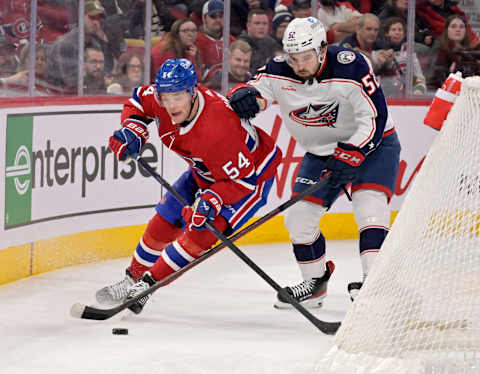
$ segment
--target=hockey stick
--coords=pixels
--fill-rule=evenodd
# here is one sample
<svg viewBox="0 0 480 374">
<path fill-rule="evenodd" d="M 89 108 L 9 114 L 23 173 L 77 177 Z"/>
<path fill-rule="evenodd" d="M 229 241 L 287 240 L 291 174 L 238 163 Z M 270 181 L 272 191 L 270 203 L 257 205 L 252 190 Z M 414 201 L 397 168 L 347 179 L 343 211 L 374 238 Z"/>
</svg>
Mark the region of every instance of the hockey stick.
<svg viewBox="0 0 480 374">
<path fill-rule="evenodd" d="M 204 225 L 235 254 L 263 279 L 275 290 L 285 298 L 294 307 L 322 332 L 331 334 L 337 332 L 332 327 L 336 327 L 338 323 L 328 323 L 318 319 L 307 310 L 283 288 L 281 287 L 257 265 L 247 256 L 230 240 L 211 223 L 207 220 Z M 185 198 L 181 195 L 161 176 L 155 172 L 143 158 L 139 157 L 137 161 L 146 171 L 166 189 L 184 206 L 189 205 Z"/>
<path fill-rule="evenodd" d="M 140 294 L 136 297 L 113 308 L 109 309 L 100 309 L 78 303 L 72 307 L 72 316 L 77 318 L 101 320 L 109 319 L 140 299 L 152 293 L 158 289 L 170 283 L 192 268 L 227 246 L 222 242 L 204 254 L 176 272 L 156 283 L 151 287 Z M 229 238 L 233 242 L 244 236 L 296 203 L 325 185 L 327 180 L 323 179 L 319 182 L 311 185 L 306 189 L 292 198 L 258 219 Z"/>
<path fill-rule="evenodd" d="M 237 251 L 241 253 L 240 257 L 251 267 L 255 267 L 268 278 L 267 282 L 278 291 L 281 288 L 236 247 L 232 242 L 244 236 L 275 216 L 325 185 L 326 181 L 326 177 L 322 177 L 321 181 L 314 184 L 268 213 L 229 238 L 227 238 L 215 228 L 214 228 L 223 238 L 222 242 L 204 254 L 176 272 L 156 283 L 153 286 L 139 294 L 135 297 L 115 307 L 108 309 L 101 309 L 77 303 L 72 306 L 71 313 L 73 317 L 86 319 L 103 320 L 110 318 L 132 305 L 140 299 L 154 292 L 159 288 L 167 285 L 187 271 L 205 260 L 225 247 L 232 245 Z M 293 300 L 308 315 L 305 315 L 313 324 L 323 332 L 327 334 L 335 334 L 340 325 L 340 322 L 328 322 L 320 321 L 295 301 Z M 139 158 L 138 161 L 142 167 L 146 170 L 160 183 L 177 198 L 177 194 L 184 204 L 183 198 L 173 187 L 154 171 L 143 159 Z M 287 299 L 290 297 L 287 292 Z"/>
</svg>

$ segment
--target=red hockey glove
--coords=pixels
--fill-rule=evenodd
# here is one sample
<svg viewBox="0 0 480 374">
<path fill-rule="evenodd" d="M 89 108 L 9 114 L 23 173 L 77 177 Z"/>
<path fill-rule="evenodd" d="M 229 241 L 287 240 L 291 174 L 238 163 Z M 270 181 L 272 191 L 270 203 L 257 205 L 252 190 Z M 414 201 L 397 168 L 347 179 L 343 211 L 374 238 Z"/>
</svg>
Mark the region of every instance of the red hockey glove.
<svg viewBox="0 0 480 374">
<path fill-rule="evenodd" d="M 346 186 L 355 179 L 358 173 L 358 167 L 361 165 L 365 158 L 364 154 L 358 147 L 348 144 L 339 142 L 337 147 L 335 149 L 334 154 L 327 159 L 326 166 L 327 171 L 332 172 L 327 183 L 332 187 Z"/>
<path fill-rule="evenodd" d="M 130 118 L 125 120 L 121 129 L 120 130 L 116 130 L 109 140 L 109 146 L 121 162 L 125 160 L 129 157 L 137 158 L 146 142 L 149 136 L 145 123 L 137 119 Z"/>
<path fill-rule="evenodd" d="M 220 212 L 223 204 L 222 199 L 216 193 L 211 190 L 205 190 L 199 198 L 194 202 L 193 207 L 189 206 L 185 206 L 182 210 L 182 216 L 189 226 L 199 230 L 206 228 L 204 226 L 207 220 L 213 221 Z"/>
</svg>

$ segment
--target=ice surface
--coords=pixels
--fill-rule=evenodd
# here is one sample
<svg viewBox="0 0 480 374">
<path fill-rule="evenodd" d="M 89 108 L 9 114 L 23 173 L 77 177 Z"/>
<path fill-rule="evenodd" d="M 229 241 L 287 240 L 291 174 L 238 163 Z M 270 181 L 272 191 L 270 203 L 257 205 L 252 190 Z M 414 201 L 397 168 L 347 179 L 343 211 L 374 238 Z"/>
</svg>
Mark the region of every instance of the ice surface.
<svg viewBox="0 0 480 374">
<path fill-rule="evenodd" d="M 274 310 L 275 291 L 230 251 L 226 248 L 169 285 L 158 290 L 139 316 L 124 312 L 108 321 L 91 321 L 72 318 L 68 313 L 75 302 L 93 303 L 96 289 L 122 278 L 129 258 L 71 267 L 21 280 L 0 287 L 0 374 L 57 374 L 91 373 L 134 374 L 140 373 L 159 374 L 218 374 L 295 374 L 312 373 L 314 365 L 331 347 L 333 337 L 324 335 L 296 310 Z M 348 282 L 360 280 L 361 271 L 356 241 L 328 241 L 327 254 L 337 265 L 329 284 L 329 293 L 323 308 L 312 311 L 318 318 L 328 321 L 341 321 L 350 304 L 346 289 Z M 282 287 L 300 281 L 300 274 L 288 243 L 242 246 L 242 250 Z M 129 335 L 112 335 L 113 327 L 129 328 Z"/>
</svg>

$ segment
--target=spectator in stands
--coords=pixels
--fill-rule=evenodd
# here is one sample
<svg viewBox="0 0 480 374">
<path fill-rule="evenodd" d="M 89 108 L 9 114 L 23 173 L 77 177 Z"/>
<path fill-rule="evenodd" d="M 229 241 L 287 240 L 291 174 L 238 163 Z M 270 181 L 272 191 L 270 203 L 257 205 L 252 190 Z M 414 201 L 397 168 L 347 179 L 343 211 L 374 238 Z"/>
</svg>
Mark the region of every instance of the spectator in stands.
<svg viewBox="0 0 480 374">
<path fill-rule="evenodd" d="M 428 88 L 433 90 L 439 88 L 450 73 L 460 71 L 466 75 L 480 75 L 480 47 L 478 44 L 472 49 L 470 35 L 468 31 L 468 25 L 463 17 L 459 15 L 453 15 L 448 18 L 446 22 L 444 31 L 440 37 L 434 42 L 433 53 L 436 57 L 432 59 L 432 64 L 428 75 L 427 82 Z"/>
<path fill-rule="evenodd" d="M 160 36 L 165 32 L 169 32 L 176 19 L 174 15 L 169 10 L 164 0 L 152 0 L 152 14 L 151 27 L 152 36 Z M 129 22 L 128 29 L 128 37 L 136 39 L 144 39 L 145 21 L 145 0 L 133 0 L 130 9 L 127 14 L 127 18 Z"/>
<path fill-rule="evenodd" d="M 386 0 L 385 4 L 379 13 L 378 16 L 382 22 L 388 18 L 393 17 L 399 17 L 403 19 L 406 23 L 407 19 L 408 7 L 408 0 Z"/>
<path fill-rule="evenodd" d="M 107 88 L 107 93 L 120 95 L 125 94 L 131 94 L 134 88 L 143 84 L 144 74 L 144 64 L 141 57 L 131 52 L 127 52 L 118 59 L 117 70 L 114 80 Z"/>
<path fill-rule="evenodd" d="M 269 29 L 269 22 L 267 14 L 263 9 L 251 10 L 248 16 L 247 27 L 247 31 L 242 32 L 237 39 L 246 41 L 251 46 L 253 51 L 250 67 L 250 72 L 253 74 L 262 66 L 267 62 L 269 58 L 273 56 L 277 50 L 282 49 L 281 45 L 274 39 L 268 35 Z"/>
<path fill-rule="evenodd" d="M 224 24 L 223 1 L 219 0 L 209 0 L 203 5 L 202 12 L 203 22 L 202 31 L 198 33 L 197 44 L 206 69 L 211 68 L 212 66 L 222 62 L 223 54 L 223 26 Z M 236 39 L 230 34 L 230 43 Z"/>
<path fill-rule="evenodd" d="M 100 0 L 101 3 L 105 11 L 104 29 L 109 43 L 113 48 L 122 52 L 126 51 L 126 46 L 124 38 L 128 31 L 129 19 L 127 16 L 132 0 Z M 108 75 L 113 78 L 113 70 L 110 70 Z M 118 53 L 116 57 L 120 57 Z"/>
<path fill-rule="evenodd" d="M 19 65 L 18 59 L 16 55 L 16 47 L 12 41 L 6 36 L 0 33 L 0 77 L 5 77 L 10 76 L 16 73 Z"/>
<path fill-rule="evenodd" d="M 293 1 L 290 6 L 290 10 L 294 17 L 295 18 L 304 18 L 308 17 L 312 15 L 311 2 L 311 0 L 293 0 Z"/>
<path fill-rule="evenodd" d="M 349 2 L 338 2 L 335 0 L 320 0 L 321 7 L 318 11 L 317 17 L 323 24 L 327 32 L 327 39 L 328 43 L 337 43 L 349 36 L 350 36 L 355 32 L 358 19 L 361 15 Z"/>
<path fill-rule="evenodd" d="M 49 79 L 53 82 L 60 88 L 64 89 L 65 93 L 74 93 L 77 85 L 78 65 L 78 52 L 79 29 L 76 27 L 55 41 L 49 49 L 47 60 L 48 73 Z M 85 48 L 89 47 L 98 48 L 103 51 L 105 64 L 105 71 L 110 74 L 113 69 L 115 57 L 114 51 L 109 42 L 103 28 L 103 23 L 105 16 L 104 10 L 98 0 L 85 0 L 85 12 L 84 21 L 85 31 L 84 38 Z"/>
<path fill-rule="evenodd" d="M 151 77 L 154 78 L 159 68 L 167 59 L 174 58 L 186 58 L 192 61 L 197 71 L 197 77 L 201 77 L 203 70 L 203 60 L 197 44 L 198 29 L 194 22 L 188 18 L 176 20 L 173 25 L 170 32 L 166 34 L 164 38 L 152 48 L 151 55 Z"/>
<path fill-rule="evenodd" d="M 133 1 L 131 0 L 100 0 L 103 7 L 104 7 L 105 11 L 107 17 L 115 15 L 120 15 L 128 13 L 129 10 Z"/>
<path fill-rule="evenodd" d="M 308 17 L 312 15 L 311 8 L 311 0 L 293 0 L 293 1 L 290 6 L 290 10 L 294 17 L 295 18 L 304 18 Z"/>
<path fill-rule="evenodd" d="M 427 25 L 435 38 L 439 37 L 445 29 L 445 23 L 450 16 L 457 15 L 461 16 L 465 21 L 470 40 L 470 47 L 475 47 L 479 44 L 480 40 L 478 36 L 473 31 L 467 20 L 465 13 L 457 6 L 458 1 L 444 0 L 423 0 L 417 5 L 416 12 L 416 16 L 422 19 Z"/>
<path fill-rule="evenodd" d="M 407 25 L 408 11 L 408 0 L 387 0 L 382 10 L 378 16 L 382 24 L 389 18 L 394 17 L 398 17 L 402 18 L 403 22 Z M 422 18 L 416 17 L 415 22 L 415 42 L 422 43 L 428 46 L 432 46 L 434 39 L 432 34 L 428 27 L 428 26 Z"/>
<path fill-rule="evenodd" d="M 46 53 L 46 44 L 35 44 L 35 71 L 34 90 L 33 94 L 41 96 L 48 95 L 57 95 L 61 93 L 57 88 L 48 82 L 47 74 Z M 25 45 L 20 54 L 20 59 L 19 72 L 10 76 L 0 79 L 0 85 L 3 90 L 7 90 L 15 93 L 15 95 L 25 95 L 28 91 L 29 61 L 29 44 Z"/>
<path fill-rule="evenodd" d="M 378 37 L 380 24 L 379 18 L 375 15 L 370 13 L 367 13 L 360 16 L 357 22 L 356 33 L 349 37 L 343 40 L 340 44 L 345 47 L 354 49 L 360 51 L 368 57 L 372 63 L 375 74 L 387 74 L 393 70 L 393 48 L 386 49 L 382 40 Z"/>
<path fill-rule="evenodd" d="M 382 88 L 386 97 L 402 97 L 405 95 L 407 72 L 407 64 L 408 60 L 407 51 L 407 47 L 405 42 L 406 26 L 402 18 L 398 17 L 394 17 L 387 19 L 384 23 L 384 33 L 386 41 L 386 45 L 394 50 L 393 63 L 393 68 L 390 74 L 383 74 L 379 77 Z M 413 95 L 425 95 L 426 89 L 425 78 L 420 64 L 416 54 L 414 52 L 413 57 Z"/>
<path fill-rule="evenodd" d="M 248 14 L 251 10 L 258 9 L 262 9 L 268 12 L 270 11 L 268 4 L 268 0 L 231 0 L 231 13 L 230 30 L 231 34 L 237 37 L 240 33 L 244 31 L 247 22 Z"/>
<path fill-rule="evenodd" d="M 275 13 L 272 20 L 272 36 L 277 42 L 281 47 L 283 44 L 283 38 L 284 32 L 289 22 L 293 19 L 293 16 L 288 10 L 285 6 L 285 10 L 282 10 Z"/>
<path fill-rule="evenodd" d="M 249 69 L 252 55 L 252 48 L 248 43 L 242 40 L 236 40 L 229 46 L 228 69 L 229 76 L 228 83 L 228 90 L 229 90 L 239 83 L 247 82 L 252 76 Z M 206 73 L 204 80 L 204 85 L 215 90 L 221 90 L 222 74 L 222 65 L 220 64 L 215 67 Z"/>
<path fill-rule="evenodd" d="M 111 51 L 115 59 L 119 57 L 122 53 L 126 51 L 126 43 L 124 38 L 128 28 L 128 20 L 122 9 L 128 9 L 131 0 L 85 0 L 85 13 L 91 9 L 98 9 L 97 5 L 103 9 L 101 16 L 101 29 L 104 34 L 104 38 L 108 43 L 109 50 Z M 114 60 L 104 49 L 105 59 L 105 70 L 109 75 L 113 75 L 114 64 Z M 77 23 L 78 13 L 78 0 L 71 5 L 75 24 Z M 50 0 L 53 1 L 70 2 L 73 0 Z M 106 11 L 103 4 L 107 5 L 108 11 Z"/>
<path fill-rule="evenodd" d="M 88 47 L 85 51 L 84 60 L 84 95 L 104 95 L 106 92 L 105 78 L 104 67 L 105 63 L 104 56 L 102 49 L 95 47 Z"/>
<path fill-rule="evenodd" d="M 372 13 L 378 15 L 383 7 L 385 2 L 385 0 L 347 0 L 361 13 Z"/>
</svg>

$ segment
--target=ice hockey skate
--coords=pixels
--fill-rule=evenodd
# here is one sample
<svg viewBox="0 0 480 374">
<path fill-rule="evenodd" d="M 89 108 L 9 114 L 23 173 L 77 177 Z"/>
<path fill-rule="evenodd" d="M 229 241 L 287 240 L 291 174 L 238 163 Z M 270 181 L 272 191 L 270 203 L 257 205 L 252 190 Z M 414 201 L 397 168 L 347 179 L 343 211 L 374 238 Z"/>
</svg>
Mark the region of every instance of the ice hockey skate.
<svg viewBox="0 0 480 374">
<path fill-rule="evenodd" d="M 103 304 L 118 304 L 123 302 L 126 298 L 129 289 L 135 282 L 130 273 L 127 267 L 125 277 L 120 281 L 112 285 L 104 287 L 97 291 L 95 296 L 98 303 Z"/>
<path fill-rule="evenodd" d="M 288 293 L 306 308 L 320 308 L 325 297 L 326 297 L 328 281 L 334 270 L 335 266 L 332 261 L 327 261 L 326 266 L 326 270 L 324 274 L 321 278 L 314 278 L 307 280 L 305 280 L 297 285 L 284 288 Z M 275 308 L 280 309 L 290 309 L 294 307 L 280 294 L 278 292 L 277 296 L 277 300 L 274 305 Z"/>
<path fill-rule="evenodd" d="M 363 282 L 351 282 L 353 283 L 349 283 L 347 287 L 349 295 L 352 302 L 354 301 L 360 291 L 361 288 L 363 284 Z"/>
<path fill-rule="evenodd" d="M 156 281 L 149 272 L 146 272 L 139 280 L 128 289 L 128 293 L 126 299 L 127 300 L 135 297 L 152 286 L 156 283 Z M 140 314 L 143 308 L 150 297 L 150 295 L 147 295 L 139 300 L 135 303 L 130 306 L 129 309 L 136 314 Z"/>
</svg>

